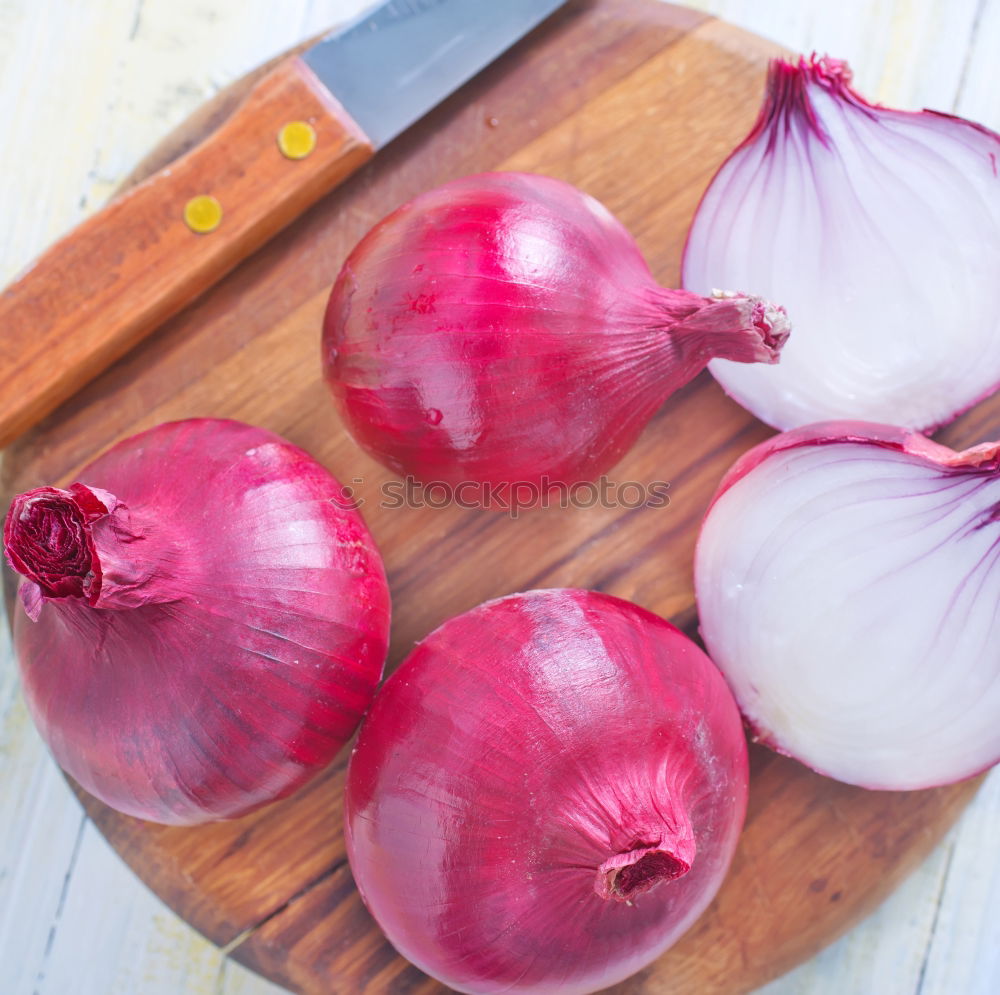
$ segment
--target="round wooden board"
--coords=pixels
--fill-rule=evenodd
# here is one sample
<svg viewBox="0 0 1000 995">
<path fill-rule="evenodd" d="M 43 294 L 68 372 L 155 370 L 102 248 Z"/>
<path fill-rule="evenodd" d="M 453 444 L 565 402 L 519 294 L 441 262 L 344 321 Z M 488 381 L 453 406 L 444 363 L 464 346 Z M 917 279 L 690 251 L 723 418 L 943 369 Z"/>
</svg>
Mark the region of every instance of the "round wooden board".
<svg viewBox="0 0 1000 995">
<path fill-rule="evenodd" d="M 412 195 L 451 178 L 484 169 L 516 169 L 553 174 L 578 185 L 604 202 L 633 231 L 660 281 L 676 286 L 684 234 L 701 193 L 720 161 L 749 128 L 761 98 L 766 60 L 778 51 L 767 42 L 695 12 L 649 0 L 586 0 L 572 4 L 378 156 L 365 169 L 9 451 L 4 467 L 6 492 L 73 479 L 80 466 L 121 437 L 165 420 L 197 415 L 233 416 L 275 430 L 313 453 L 365 499 L 364 512 L 385 557 L 395 602 L 390 667 L 439 622 L 488 598 L 533 587 L 588 586 L 636 601 L 696 634 L 690 563 L 700 518 L 725 468 L 770 431 L 725 397 L 706 373 L 669 401 L 612 476 L 617 481 L 669 480 L 671 501 L 666 509 L 543 509 L 512 519 L 471 509 L 380 508 L 380 487 L 392 477 L 358 450 L 339 423 L 319 374 L 319 330 L 326 294 L 346 254 L 371 224 Z M 815 953 L 875 906 L 927 854 L 975 792 L 979 781 L 918 793 L 865 792 L 824 779 L 789 760 L 754 747 L 751 799 L 746 829 L 730 875 L 716 901 L 683 940 L 657 963 L 615 989 L 635 993 L 729 993 L 751 990 Z M 86 809 L 126 861 L 178 913 L 240 961 L 291 989 L 308 993 L 439 992 L 440 987 L 396 955 L 358 900 L 345 858 L 341 804 L 347 750 L 326 774 L 298 795 L 242 820 L 192 829 L 160 827 L 123 817 L 82 795 Z M 181 128 L 145 165 L 158 167 L 189 145 L 232 106 L 239 85 Z M 944 440 L 963 445 L 1000 434 L 1000 404 L 986 402 L 949 429 Z"/>
</svg>

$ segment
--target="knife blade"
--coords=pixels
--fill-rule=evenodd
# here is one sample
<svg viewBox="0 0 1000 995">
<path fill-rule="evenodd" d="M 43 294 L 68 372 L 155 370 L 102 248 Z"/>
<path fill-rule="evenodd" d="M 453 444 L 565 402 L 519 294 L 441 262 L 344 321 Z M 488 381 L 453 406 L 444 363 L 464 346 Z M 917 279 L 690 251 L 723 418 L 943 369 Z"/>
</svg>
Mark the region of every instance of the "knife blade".
<svg viewBox="0 0 1000 995">
<path fill-rule="evenodd" d="M 48 250 L 0 295 L 0 447 L 7 444 L 58 406 L 346 178 L 375 153 L 566 2 L 562 0 L 390 0 L 331 33 L 303 53 L 283 59 L 259 79 L 233 114 L 199 145 L 80 224 Z"/>
<path fill-rule="evenodd" d="M 303 54 L 304 61 L 336 96 L 378 149 L 399 134 L 567 1 L 563 0 L 392 0 L 336 32 Z"/>
</svg>

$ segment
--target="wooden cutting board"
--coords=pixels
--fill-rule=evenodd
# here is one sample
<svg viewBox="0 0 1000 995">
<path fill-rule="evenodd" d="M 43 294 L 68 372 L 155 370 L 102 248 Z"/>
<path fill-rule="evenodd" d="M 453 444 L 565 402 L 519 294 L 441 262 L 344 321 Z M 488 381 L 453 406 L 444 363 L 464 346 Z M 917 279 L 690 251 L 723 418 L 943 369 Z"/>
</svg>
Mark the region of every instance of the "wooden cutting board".
<svg viewBox="0 0 1000 995">
<path fill-rule="evenodd" d="M 569 180 L 603 201 L 634 233 L 659 280 L 676 286 L 684 235 L 701 193 L 721 159 L 748 130 L 761 99 L 766 60 L 778 51 L 769 43 L 695 12 L 649 0 L 581 0 L 565 10 L 393 144 L 344 186 L 7 452 L 4 493 L 73 479 L 79 467 L 117 439 L 162 421 L 196 415 L 236 417 L 277 431 L 316 455 L 365 499 L 363 511 L 384 554 L 395 600 L 390 667 L 440 621 L 488 598 L 533 587 L 588 586 L 636 601 L 697 634 L 690 562 L 700 518 L 722 473 L 738 455 L 770 434 L 704 375 L 670 399 L 611 477 L 618 481 L 670 480 L 670 505 L 659 509 L 538 510 L 514 520 L 487 511 L 379 507 L 380 485 L 393 478 L 359 451 L 343 431 L 319 374 L 319 330 L 327 291 L 348 251 L 372 224 L 407 198 L 455 176 L 486 169 L 534 170 Z M 927 854 L 976 791 L 978 781 L 916 793 L 867 792 L 828 781 L 787 759 L 753 748 L 751 809 L 732 871 L 718 898 L 685 938 L 661 960 L 615 990 L 633 993 L 730 993 L 750 990 L 811 956 L 873 908 Z M 308 993 L 431 992 L 443 989 L 396 955 L 361 905 L 346 862 L 340 810 L 347 751 L 326 774 L 295 797 L 239 821 L 192 829 L 158 827 L 122 816 L 80 794 L 90 815 L 127 862 L 181 916 L 240 961 L 289 988 Z M 239 84 L 182 127 L 144 166 L 143 172 L 164 165 L 226 115 L 241 90 Z M 1000 403 L 986 402 L 950 428 L 944 440 L 962 446 L 1000 435 Z"/>
</svg>

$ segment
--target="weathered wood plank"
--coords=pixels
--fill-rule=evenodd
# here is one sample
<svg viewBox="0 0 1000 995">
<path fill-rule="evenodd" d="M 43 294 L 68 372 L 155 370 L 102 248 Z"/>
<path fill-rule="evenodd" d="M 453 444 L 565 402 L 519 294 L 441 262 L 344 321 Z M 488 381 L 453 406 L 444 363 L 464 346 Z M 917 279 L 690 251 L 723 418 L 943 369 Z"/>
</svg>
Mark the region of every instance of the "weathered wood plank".
<svg viewBox="0 0 1000 995">
<path fill-rule="evenodd" d="M 918 995 L 959 992 L 969 995 L 994 995 L 1000 987 L 1000 861 L 997 857 L 1000 840 L 1000 774 L 999 770 L 990 775 L 976 800 L 953 831 L 949 868 L 937 908 L 931 942 L 923 963 Z"/>
</svg>

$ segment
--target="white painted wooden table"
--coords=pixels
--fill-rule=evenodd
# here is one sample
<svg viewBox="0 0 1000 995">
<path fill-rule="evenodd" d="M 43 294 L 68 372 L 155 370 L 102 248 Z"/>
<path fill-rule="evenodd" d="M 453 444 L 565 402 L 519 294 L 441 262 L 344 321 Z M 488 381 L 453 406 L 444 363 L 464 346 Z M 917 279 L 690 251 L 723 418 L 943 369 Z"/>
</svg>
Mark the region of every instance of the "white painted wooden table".
<svg viewBox="0 0 1000 995">
<path fill-rule="evenodd" d="M 0 285 L 7 281 L 45 245 L 102 202 L 146 150 L 223 85 L 277 52 L 369 5 L 360 0 L 0 0 Z M 177 918 L 131 874 L 83 814 L 31 726 L 20 694 L 5 623 L 0 634 L 0 995 L 237 995 L 276 995 L 280 990 L 231 962 Z M 936 852 L 878 912 L 821 955 L 763 990 L 768 995 L 990 995 L 1000 994 L 1000 770 Z M 952 110 L 1000 130 L 1000 0 L 695 0 L 693 5 L 773 38 L 792 49 L 825 51 L 851 61 L 860 90 L 887 103 Z"/>
</svg>

